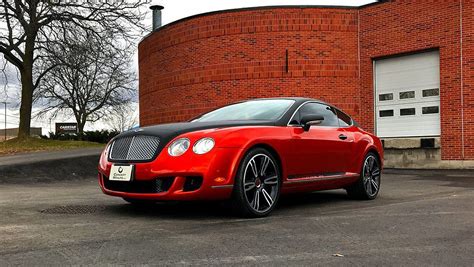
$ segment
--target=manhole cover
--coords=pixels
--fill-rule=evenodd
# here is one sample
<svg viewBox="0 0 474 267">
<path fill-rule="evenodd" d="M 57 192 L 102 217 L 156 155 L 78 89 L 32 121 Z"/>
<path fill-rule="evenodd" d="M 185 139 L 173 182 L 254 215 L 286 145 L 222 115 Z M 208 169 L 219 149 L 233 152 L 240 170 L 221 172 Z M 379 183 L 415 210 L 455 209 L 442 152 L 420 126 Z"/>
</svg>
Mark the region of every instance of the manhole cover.
<svg viewBox="0 0 474 267">
<path fill-rule="evenodd" d="M 66 206 L 58 206 L 42 210 L 41 209 L 41 213 L 52 214 L 88 214 L 93 213 L 104 210 L 106 208 L 102 206 L 92 205 L 68 205 Z"/>
</svg>

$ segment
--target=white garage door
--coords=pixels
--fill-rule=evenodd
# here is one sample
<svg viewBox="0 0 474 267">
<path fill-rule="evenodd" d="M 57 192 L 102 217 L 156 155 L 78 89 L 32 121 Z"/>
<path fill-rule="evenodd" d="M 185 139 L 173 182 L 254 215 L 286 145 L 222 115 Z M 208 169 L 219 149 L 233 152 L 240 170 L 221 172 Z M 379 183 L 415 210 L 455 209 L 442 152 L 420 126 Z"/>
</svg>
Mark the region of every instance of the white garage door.
<svg viewBox="0 0 474 267">
<path fill-rule="evenodd" d="M 434 51 L 386 59 L 377 60 L 374 62 L 375 66 L 375 88 L 376 134 L 380 137 L 405 137 L 428 136 L 440 136 L 440 111 L 439 66 L 439 51 Z"/>
</svg>

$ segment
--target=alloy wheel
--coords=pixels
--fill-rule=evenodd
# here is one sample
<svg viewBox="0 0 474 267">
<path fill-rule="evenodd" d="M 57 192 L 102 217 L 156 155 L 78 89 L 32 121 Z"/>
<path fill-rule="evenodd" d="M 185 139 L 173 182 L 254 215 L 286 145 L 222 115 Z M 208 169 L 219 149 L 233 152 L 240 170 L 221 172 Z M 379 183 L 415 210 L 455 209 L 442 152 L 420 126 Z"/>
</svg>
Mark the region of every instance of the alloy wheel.
<svg viewBox="0 0 474 267">
<path fill-rule="evenodd" d="M 378 192 L 380 187 L 380 169 L 379 164 L 377 160 L 373 155 L 369 155 L 366 159 L 364 163 L 363 176 L 363 182 L 364 188 L 367 194 L 371 197 L 375 196 Z"/>
<path fill-rule="evenodd" d="M 248 204 L 255 211 L 259 213 L 264 213 L 273 207 L 278 196 L 279 184 L 280 181 L 278 171 L 276 165 L 268 155 L 262 154 L 257 154 L 248 161 L 243 174 L 243 182 L 244 194 Z"/>
</svg>

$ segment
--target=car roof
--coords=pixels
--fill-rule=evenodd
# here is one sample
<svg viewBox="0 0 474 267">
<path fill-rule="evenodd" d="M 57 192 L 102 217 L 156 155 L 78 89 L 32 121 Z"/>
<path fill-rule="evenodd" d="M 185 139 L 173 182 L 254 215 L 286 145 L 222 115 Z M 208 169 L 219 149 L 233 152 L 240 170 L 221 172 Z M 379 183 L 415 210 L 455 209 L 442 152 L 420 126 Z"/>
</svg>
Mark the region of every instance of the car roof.
<svg viewBox="0 0 474 267">
<path fill-rule="evenodd" d="M 246 102 L 262 100 L 279 100 L 277 99 L 286 100 L 291 100 L 295 101 L 282 117 L 275 121 L 276 125 L 279 126 L 286 126 L 295 113 L 301 105 L 307 102 L 315 102 L 327 105 L 333 107 L 335 107 L 323 101 L 316 99 L 304 97 L 273 97 L 271 98 L 260 98 L 250 99 L 242 101 L 239 103 Z"/>
<path fill-rule="evenodd" d="M 329 105 L 331 105 L 321 100 L 316 99 L 312 98 L 302 97 L 273 97 L 269 98 L 260 98 L 248 99 L 241 102 L 264 100 L 276 100 L 280 99 L 287 100 L 292 100 L 298 103 L 299 104 L 306 102 L 311 101 L 317 102 Z"/>
<path fill-rule="evenodd" d="M 274 121 L 275 125 L 278 126 L 286 126 L 295 113 L 301 105 L 307 102 L 315 102 L 327 105 L 337 109 L 337 108 L 332 105 L 320 100 L 312 98 L 302 97 L 286 97 L 282 97 L 260 98 L 256 98 L 238 101 L 231 104 L 230 105 L 234 104 L 254 101 L 265 100 L 293 100 L 294 102 L 285 112 L 280 118 Z M 189 121 L 196 119 L 194 118 Z"/>
</svg>

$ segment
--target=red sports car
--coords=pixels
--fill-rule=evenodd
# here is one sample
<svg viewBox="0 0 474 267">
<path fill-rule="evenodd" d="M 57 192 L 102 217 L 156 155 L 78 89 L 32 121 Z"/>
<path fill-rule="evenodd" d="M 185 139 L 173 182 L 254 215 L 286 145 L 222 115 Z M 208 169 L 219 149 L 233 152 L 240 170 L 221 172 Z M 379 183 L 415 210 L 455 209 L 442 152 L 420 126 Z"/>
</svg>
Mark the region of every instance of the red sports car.
<svg viewBox="0 0 474 267">
<path fill-rule="evenodd" d="M 99 164 L 99 183 L 104 194 L 121 197 L 133 204 L 170 200 L 219 200 L 230 199 L 237 211 L 243 215 L 255 217 L 268 215 L 275 207 L 280 194 L 344 188 L 350 196 L 361 199 L 375 199 L 380 189 L 383 151 L 380 139 L 361 129 L 349 116 L 333 106 L 317 100 L 304 98 L 274 98 L 250 100 L 229 105 L 204 114 L 187 122 L 159 125 L 141 128 L 122 133 L 113 139 L 102 153 Z"/>
</svg>

